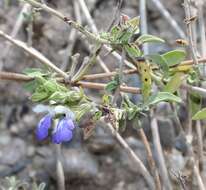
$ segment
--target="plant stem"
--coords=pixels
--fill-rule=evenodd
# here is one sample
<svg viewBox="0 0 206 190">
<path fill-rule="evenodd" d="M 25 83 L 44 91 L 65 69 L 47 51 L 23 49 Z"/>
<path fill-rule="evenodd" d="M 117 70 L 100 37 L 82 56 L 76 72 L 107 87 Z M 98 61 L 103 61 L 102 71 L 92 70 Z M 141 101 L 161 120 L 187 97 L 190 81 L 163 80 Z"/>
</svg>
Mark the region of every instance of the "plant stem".
<svg viewBox="0 0 206 190">
<path fill-rule="evenodd" d="M 49 13 L 56 16 L 62 20 L 66 23 L 68 24 L 83 34 L 89 39 L 96 42 L 106 44 L 111 44 L 110 42 L 106 40 L 101 38 L 97 35 L 92 33 L 87 30 L 82 26 L 76 22 L 67 17 L 61 13 L 54 9 L 53 9 L 45 4 L 40 3 L 34 0 L 23 0 L 26 2 L 37 8 L 40 8 Z"/>
<path fill-rule="evenodd" d="M 116 138 L 119 143 L 125 150 L 135 163 L 139 170 L 139 171 L 141 174 L 145 179 L 150 189 L 154 190 L 155 188 L 155 186 L 152 177 L 149 173 L 148 171 L 142 162 L 132 149 L 129 146 L 126 142 L 121 136 L 113 127 L 109 122 L 105 123 L 105 119 L 106 120 L 104 117 L 100 119 L 100 121 L 106 124 L 105 128 L 110 130 L 110 131 L 115 138 Z"/>
<path fill-rule="evenodd" d="M 143 143 L 144 143 L 144 145 L 146 149 L 148 161 L 150 168 L 151 171 L 155 181 L 156 189 L 157 190 L 161 190 L 161 186 L 158 170 L 156 166 L 155 162 L 153 158 L 152 152 L 150 146 L 150 145 L 145 134 L 144 130 L 141 128 L 140 130 L 139 128 L 139 133 Z"/>
</svg>

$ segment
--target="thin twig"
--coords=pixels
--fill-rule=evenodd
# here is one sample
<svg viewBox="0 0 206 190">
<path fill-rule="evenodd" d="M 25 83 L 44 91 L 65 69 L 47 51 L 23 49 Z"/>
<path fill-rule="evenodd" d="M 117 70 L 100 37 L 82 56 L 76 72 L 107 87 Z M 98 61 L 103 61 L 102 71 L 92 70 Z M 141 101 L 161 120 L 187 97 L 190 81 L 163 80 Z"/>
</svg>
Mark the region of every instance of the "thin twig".
<svg viewBox="0 0 206 190">
<path fill-rule="evenodd" d="M 86 17 L 86 21 L 87 21 L 92 31 L 92 32 L 97 33 L 98 33 L 98 30 L 93 19 L 92 20 L 92 16 L 91 16 L 88 8 L 84 0 L 78 0 L 78 2 L 83 12 L 85 17 Z M 96 58 L 102 68 L 105 72 L 109 72 L 109 68 L 106 65 L 102 60 L 98 54 L 97 58 Z M 90 50 L 90 45 L 88 45 L 86 46 L 89 47 Z M 102 46 L 98 47 L 101 49 Z"/>
<path fill-rule="evenodd" d="M 118 0 L 116 8 L 114 12 L 114 15 L 110 25 L 109 26 L 107 30 L 108 31 L 110 31 L 115 23 L 116 22 L 118 22 L 120 17 L 120 12 L 123 2 L 123 0 Z"/>
<path fill-rule="evenodd" d="M 189 85 L 185 84 L 182 84 L 181 87 L 189 92 L 194 92 L 198 94 L 203 97 L 206 97 L 206 89 L 199 87 Z"/>
<path fill-rule="evenodd" d="M 155 181 L 156 190 L 161 190 L 161 186 L 158 170 L 157 168 L 154 160 L 153 157 L 150 145 L 145 134 L 144 130 L 141 128 L 140 130 L 139 128 L 139 133 L 143 143 L 144 143 L 145 148 L 147 153 L 148 162 L 153 176 Z"/>
<path fill-rule="evenodd" d="M 139 5 L 140 13 L 140 19 L 141 17 L 140 22 L 141 34 L 144 35 L 142 34 L 146 34 L 148 33 L 147 28 L 147 13 L 146 0 L 140 0 L 140 7 Z M 147 55 L 149 52 L 149 47 L 147 43 L 143 44 L 143 49 L 144 55 Z"/>
<path fill-rule="evenodd" d="M 151 0 L 156 7 L 164 17 L 169 24 L 171 25 L 174 30 L 181 38 L 186 39 L 186 36 L 184 32 L 178 24 L 171 15 L 168 11 L 163 5 L 160 1 L 161 0 Z"/>
<path fill-rule="evenodd" d="M 91 28 L 91 29 L 94 33 L 98 33 L 98 31 L 93 19 L 92 18 L 90 14 L 86 4 L 84 0 L 78 0 L 78 2 L 85 16 L 88 23 Z"/>
<path fill-rule="evenodd" d="M 154 190 L 155 188 L 155 186 L 152 178 L 148 171 L 142 162 L 132 149 L 129 146 L 126 142 L 121 136 L 113 127 L 109 122 L 105 123 L 106 118 L 101 118 L 100 121 L 106 124 L 106 129 L 109 129 L 112 134 L 117 140 L 120 144 L 125 150 L 132 159 L 133 161 L 134 159 L 136 166 L 137 164 L 138 170 L 145 179 L 147 183 L 150 188 L 150 189 Z"/>
<path fill-rule="evenodd" d="M 65 16 L 65 15 L 54 9 L 50 7 L 45 4 L 40 3 L 34 0 L 23 0 L 26 2 L 37 8 L 40 8 L 45 11 L 53 15 L 54 15 L 65 22 L 66 23 L 74 28 L 83 34 L 89 39 L 99 43 L 108 44 L 112 44 L 109 41 L 101 38 L 97 35 L 93 33 L 92 33 L 87 30 L 82 26 L 78 23 Z"/>
<path fill-rule="evenodd" d="M 193 27 L 192 22 L 189 22 L 187 23 L 186 24 L 188 37 L 189 41 L 189 45 L 193 60 L 195 64 L 198 64 L 197 53 L 196 48 L 194 42 L 195 44 L 193 37 L 194 37 L 193 32 Z M 190 8 L 190 4 L 188 0 L 184 0 L 184 5 L 186 20 L 190 20 L 191 16 L 192 17 Z"/>
<path fill-rule="evenodd" d="M 61 148 L 61 144 L 57 144 L 55 148 L 56 148 L 56 155 L 57 159 L 56 164 L 56 170 L 57 178 L 58 190 L 63 190 L 67 189 L 65 187 L 65 179 L 63 167 L 61 159 L 62 157 Z"/>
<path fill-rule="evenodd" d="M 201 56 L 206 56 L 206 45 L 205 28 L 205 22 L 203 8 L 204 3 L 203 0 L 199 0 L 198 2 L 197 0 L 198 14 L 199 28 L 200 32 L 201 44 Z M 200 121 L 197 121 L 196 125 L 197 129 L 199 149 L 200 167 L 201 165 L 203 170 L 204 170 L 205 166 L 203 158 L 203 141 L 202 130 Z M 206 68 L 204 64 L 202 67 L 199 67 L 203 70 L 202 72 L 203 76 L 206 76 Z"/>
<path fill-rule="evenodd" d="M 9 80 L 19 82 L 27 82 L 33 80 L 34 80 L 34 78 L 29 76 L 23 75 L 25 74 L 21 74 L 6 72 L 0 72 L 0 80 Z M 71 84 L 70 81 L 68 81 L 63 78 L 62 80 L 62 78 L 56 81 L 61 82 L 67 84 L 67 83 L 72 85 L 73 86 L 81 86 L 83 88 L 87 88 L 99 90 L 104 90 L 107 84 L 101 83 L 96 83 L 83 81 L 79 81 L 75 83 Z M 138 88 L 126 86 L 120 86 L 120 91 L 128 93 L 137 94 L 141 93 L 141 90 Z"/>
<path fill-rule="evenodd" d="M 85 5 L 80 7 L 82 8 L 82 9 L 85 14 L 85 17 L 88 19 L 85 19 L 89 22 L 88 23 L 93 31 L 94 32 L 96 33 L 98 31 L 96 26 L 93 20 L 87 7 L 84 0 L 81 0 L 81 2 Z M 105 44 L 103 44 L 103 48 L 109 52 L 113 52 L 111 53 L 120 63 L 121 61 L 121 55 L 120 55 L 116 52 L 112 50 L 113 49 Z M 131 68 L 135 69 L 133 68 L 135 68 L 131 63 L 126 60 L 125 59 L 125 64 Z"/>
<path fill-rule="evenodd" d="M 194 158 L 193 148 L 192 146 L 192 142 L 187 141 L 189 155 L 190 157 L 190 159 L 192 163 L 194 174 L 197 180 L 198 185 L 199 189 L 200 190 L 205 190 L 205 184 L 204 186 L 203 180 L 200 174 L 199 169 L 196 162 Z"/>
<path fill-rule="evenodd" d="M 202 137 L 203 139 L 201 124 L 200 120 L 197 120 L 196 123 L 197 141 L 198 139 L 198 151 L 199 165 L 200 171 L 202 170 L 204 166 L 204 162 L 203 149 L 203 142 Z"/>
<path fill-rule="evenodd" d="M 166 166 L 164 157 L 162 147 L 160 141 L 159 133 L 158 128 L 157 120 L 154 115 L 155 114 L 151 113 L 152 118 L 151 125 L 152 134 L 153 138 L 153 142 L 157 157 L 158 161 L 158 163 L 160 170 L 160 176 L 161 176 L 164 187 L 168 190 L 172 190 L 172 188 L 168 173 Z"/>
<path fill-rule="evenodd" d="M 68 46 L 66 48 L 65 52 L 65 56 L 63 57 L 63 61 L 61 67 L 62 70 L 65 71 L 70 62 L 70 58 L 72 54 L 75 43 L 77 39 L 77 34 L 76 29 L 72 28 L 69 35 L 68 40 Z M 81 24 L 81 19 L 79 5 L 77 2 L 78 1 L 73 1 L 74 14 L 77 21 Z"/>
<path fill-rule="evenodd" d="M 205 22 L 203 8 L 204 3 L 203 0 L 199 0 L 198 3 L 198 17 L 199 27 L 201 42 L 201 56 L 205 57 L 206 55 L 206 41 L 205 32 L 206 34 L 205 27 Z M 204 64 L 203 69 L 203 74 L 205 77 L 206 73 L 206 68 Z"/>
<path fill-rule="evenodd" d="M 30 53 L 28 54 L 34 57 L 34 58 L 38 60 L 43 64 L 54 70 L 54 71 L 58 73 L 62 76 L 64 77 L 68 77 L 68 75 L 60 69 L 57 67 L 43 55 L 38 51 L 32 47 L 28 47 L 24 42 L 14 39 L 10 36 L 6 34 L 2 31 L 0 29 L 0 37 L 2 37 L 9 41 L 15 45 L 19 47 L 25 51 L 25 52 Z"/>
</svg>

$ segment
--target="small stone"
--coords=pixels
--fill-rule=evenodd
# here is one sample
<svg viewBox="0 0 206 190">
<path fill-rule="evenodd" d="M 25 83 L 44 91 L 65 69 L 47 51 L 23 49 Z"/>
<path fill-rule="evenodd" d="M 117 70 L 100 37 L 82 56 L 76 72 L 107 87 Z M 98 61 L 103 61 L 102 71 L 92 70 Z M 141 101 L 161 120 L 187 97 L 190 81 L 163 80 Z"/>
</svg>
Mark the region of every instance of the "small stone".
<svg viewBox="0 0 206 190">
<path fill-rule="evenodd" d="M 61 160 L 63 165 L 65 176 L 66 178 L 68 175 L 68 180 L 75 179 L 73 178 L 84 179 L 93 178 L 97 176 L 98 172 L 98 164 L 96 160 L 86 151 L 80 148 L 78 149 L 64 149 L 66 148 L 62 149 L 62 155 Z M 56 163 L 55 159 L 50 158 L 46 163 L 46 167 L 49 173 L 55 178 L 56 178 L 54 171 L 55 171 Z"/>
<path fill-rule="evenodd" d="M 2 154 L 0 158 L 1 162 L 2 163 L 10 165 L 14 165 L 17 162 L 25 158 L 26 156 L 26 145 L 24 141 L 18 138 L 14 138 L 9 144 L 5 145 L 2 149 Z"/>
<path fill-rule="evenodd" d="M 29 146 L 27 149 L 27 156 L 31 157 L 34 156 L 35 152 L 36 152 L 36 148 L 33 146 Z"/>
<path fill-rule="evenodd" d="M 110 152 L 114 149 L 116 141 L 115 143 L 115 141 L 111 134 L 107 133 L 102 127 L 98 126 L 97 126 L 95 130 L 95 135 L 89 138 L 87 144 L 88 142 L 88 147 L 89 151 L 96 154 L 96 153 L 101 154 L 106 154 Z"/>
</svg>

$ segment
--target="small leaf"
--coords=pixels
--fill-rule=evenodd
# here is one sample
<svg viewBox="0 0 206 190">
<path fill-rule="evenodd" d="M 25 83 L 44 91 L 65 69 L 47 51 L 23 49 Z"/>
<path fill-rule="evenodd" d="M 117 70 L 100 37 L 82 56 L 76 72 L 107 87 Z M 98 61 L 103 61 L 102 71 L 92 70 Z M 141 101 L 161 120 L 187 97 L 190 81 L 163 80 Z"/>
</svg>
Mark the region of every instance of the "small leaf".
<svg viewBox="0 0 206 190">
<path fill-rule="evenodd" d="M 119 34 L 118 38 L 119 42 L 123 43 L 124 45 L 126 43 L 127 44 L 132 36 L 134 34 L 129 30 L 125 30 L 127 31 L 123 31 L 120 33 Z"/>
<path fill-rule="evenodd" d="M 112 81 L 110 82 L 106 85 L 105 90 L 111 93 L 112 93 L 117 89 L 118 85 L 119 84 L 115 81 Z"/>
<path fill-rule="evenodd" d="M 106 85 L 105 90 L 111 93 L 112 93 L 118 88 L 119 84 L 119 75 L 117 75 L 119 74 L 115 75 L 114 79 Z"/>
<path fill-rule="evenodd" d="M 202 99 L 200 95 L 196 93 L 190 93 L 189 96 L 189 108 L 191 112 L 192 117 L 193 116 L 201 109 L 202 103 Z"/>
<path fill-rule="evenodd" d="M 178 64 L 184 60 L 186 56 L 186 52 L 183 50 L 172 50 L 174 51 L 170 51 L 162 55 L 162 56 L 166 61 L 168 65 L 168 66 L 172 66 Z"/>
<path fill-rule="evenodd" d="M 194 70 L 191 69 L 191 70 L 188 74 L 187 82 L 192 85 L 192 84 L 199 83 L 200 79 L 198 73 L 198 71 Z"/>
<path fill-rule="evenodd" d="M 182 102 L 181 98 L 178 97 L 173 94 L 172 94 L 168 92 L 159 92 L 155 95 L 151 96 L 148 100 L 146 104 L 146 106 L 153 105 L 157 104 L 157 103 L 166 101 L 173 102 L 181 103 Z"/>
<path fill-rule="evenodd" d="M 43 84 L 43 89 L 44 87 L 45 91 L 53 93 L 57 91 L 57 85 L 56 81 L 52 80 L 48 80 Z"/>
<path fill-rule="evenodd" d="M 46 92 L 35 92 L 31 97 L 32 101 L 34 102 L 38 102 L 42 101 L 48 97 L 48 93 Z"/>
<path fill-rule="evenodd" d="M 206 108 L 203 108 L 203 109 L 196 113 L 192 118 L 192 120 L 199 120 L 206 119 Z"/>
<path fill-rule="evenodd" d="M 134 29 L 139 27 L 140 21 L 140 17 L 135 17 L 131 19 L 130 19 L 125 23 L 130 26 Z"/>
<path fill-rule="evenodd" d="M 52 100 L 56 102 L 64 102 L 62 101 L 66 98 L 66 94 L 63 92 L 62 92 L 57 91 L 53 93 L 48 99 L 48 100 Z"/>
<path fill-rule="evenodd" d="M 73 103 L 81 100 L 82 99 L 84 94 L 83 95 L 83 91 L 73 91 L 73 90 L 68 92 L 64 95 L 66 95 L 65 100 L 65 101 L 69 103 Z"/>
<path fill-rule="evenodd" d="M 139 45 L 146 43 L 162 43 L 166 42 L 162 39 L 158 37 L 152 35 L 146 34 L 144 34 L 140 36 L 135 42 L 136 43 Z"/>
<path fill-rule="evenodd" d="M 180 72 L 177 73 L 173 76 L 172 77 L 165 87 L 164 87 L 163 91 L 172 93 L 176 92 L 182 83 L 182 77 L 184 74 Z"/>
<path fill-rule="evenodd" d="M 117 40 L 119 35 L 120 35 L 121 31 L 121 30 L 118 26 L 114 26 L 111 30 L 111 37 L 113 41 L 116 41 Z"/>
<path fill-rule="evenodd" d="M 133 118 L 132 121 L 132 125 L 133 129 L 138 130 L 142 128 L 143 126 L 141 121 L 139 117 L 140 116 L 137 116 Z"/>
<path fill-rule="evenodd" d="M 129 55 L 131 57 L 139 57 L 141 55 L 141 51 L 140 51 L 139 47 L 134 44 L 127 44 L 129 45 L 125 45 L 124 47 L 126 51 Z"/>
<path fill-rule="evenodd" d="M 27 68 L 23 70 L 23 73 L 31 77 L 36 77 L 43 76 L 46 74 L 44 73 L 43 73 L 41 69 L 37 68 Z"/>
<path fill-rule="evenodd" d="M 160 66 L 160 68 L 164 73 L 166 76 L 168 75 L 169 71 L 169 67 L 165 59 L 161 55 L 157 54 L 153 54 L 146 56 L 153 61 L 152 62 Z"/>
<path fill-rule="evenodd" d="M 30 81 L 24 84 L 23 87 L 23 88 L 29 92 L 33 93 L 35 91 L 36 87 L 36 82 L 37 81 L 33 80 L 31 81 Z"/>
<path fill-rule="evenodd" d="M 107 94 L 103 95 L 102 100 L 103 105 L 110 105 L 112 101 L 112 97 L 109 95 L 105 95 Z"/>
</svg>

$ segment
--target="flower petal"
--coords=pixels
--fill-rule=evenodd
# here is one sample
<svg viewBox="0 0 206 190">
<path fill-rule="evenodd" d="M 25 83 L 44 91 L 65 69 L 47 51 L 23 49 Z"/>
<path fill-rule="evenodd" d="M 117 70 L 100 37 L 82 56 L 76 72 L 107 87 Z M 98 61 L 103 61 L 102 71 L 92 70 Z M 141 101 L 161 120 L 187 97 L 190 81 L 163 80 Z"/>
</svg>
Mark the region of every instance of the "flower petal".
<svg viewBox="0 0 206 190">
<path fill-rule="evenodd" d="M 37 128 L 36 129 L 36 138 L 39 140 L 44 140 L 48 135 L 48 131 L 51 126 L 52 122 L 52 116 L 48 114 L 49 115 L 44 116 L 40 121 L 38 124 Z"/>
<path fill-rule="evenodd" d="M 69 130 L 73 130 L 75 128 L 74 121 L 73 123 L 72 119 L 65 117 L 64 118 L 60 120 L 57 126 L 57 128 L 56 126 L 54 133 L 57 129 L 58 130 L 59 127 L 63 127 L 69 129 Z"/>
<path fill-rule="evenodd" d="M 53 132 L 52 138 L 52 142 L 55 143 L 59 144 L 60 143 L 65 141 L 69 141 L 71 140 L 73 135 L 72 131 L 75 127 L 74 123 L 73 123 L 72 119 L 64 117 L 64 118 L 60 120 L 58 124 L 55 128 Z"/>
<path fill-rule="evenodd" d="M 63 142 L 67 142 L 71 140 L 73 136 L 73 135 L 72 131 L 68 129 L 63 127 L 64 128 L 61 128 L 54 133 L 53 132 L 52 138 L 52 142 L 58 144 Z"/>
</svg>

